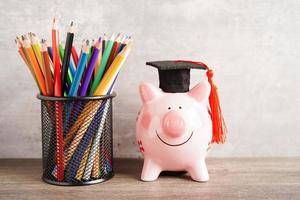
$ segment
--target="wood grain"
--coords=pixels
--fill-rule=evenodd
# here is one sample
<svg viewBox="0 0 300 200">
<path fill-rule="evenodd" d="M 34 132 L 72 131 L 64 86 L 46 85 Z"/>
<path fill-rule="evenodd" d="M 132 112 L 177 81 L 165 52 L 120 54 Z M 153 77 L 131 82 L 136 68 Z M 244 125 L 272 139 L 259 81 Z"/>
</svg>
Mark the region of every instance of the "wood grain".
<svg viewBox="0 0 300 200">
<path fill-rule="evenodd" d="M 47 184 L 41 181 L 41 160 L 27 159 L 4 159 L 0 160 L 0 199 L 71 199 L 82 200 L 86 199 L 90 200 L 97 199 L 121 199 L 125 200 L 130 199 L 162 199 L 166 200 L 171 199 L 192 199 L 211 200 L 220 199 L 224 200 L 245 199 L 270 199 L 274 200 L 279 199 L 300 199 L 300 158 L 208 158 L 207 163 L 210 175 L 210 181 L 206 183 L 198 183 L 193 181 L 186 175 L 182 175 L 178 177 L 170 176 L 160 176 L 159 181 L 149 183 L 140 181 L 139 178 L 142 166 L 142 161 L 133 159 L 117 159 L 114 161 L 115 169 L 115 176 L 110 180 L 106 182 L 89 186 L 56 186 Z"/>
</svg>

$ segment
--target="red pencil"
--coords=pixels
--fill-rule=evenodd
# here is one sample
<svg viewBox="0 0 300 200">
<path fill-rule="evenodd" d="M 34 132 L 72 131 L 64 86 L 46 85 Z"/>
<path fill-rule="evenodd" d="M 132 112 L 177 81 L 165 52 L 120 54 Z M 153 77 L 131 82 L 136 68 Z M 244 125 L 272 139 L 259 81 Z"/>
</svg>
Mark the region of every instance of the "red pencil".
<svg viewBox="0 0 300 200">
<path fill-rule="evenodd" d="M 120 45 L 121 36 L 119 33 L 115 41 L 114 42 L 112 49 L 110 53 L 110 54 L 105 70 L 106 71 L 109 67 L 113 61 L 117 53 L 117 51 Z"/>
<path fill-rule="evenodd" d="M 61 76 L 60 61 L 58 48 L 57 43 L 58 45 L 58 33 L 57 26 L 55 18 L 53 19 L 52 34 L 52 42 L 53 56 L 54 74 L 54 95 L 58 97 L 60 97 L 62 96 L 61 83 Z"/>
<path fill-rule="evenodd" d="M 57 160 L 56 158 L 57 164 L 57 180 L 59 181 L 63 181 L 64 179 L 64 149 L 63 128 L 62 111 L 63 107 L 61 101 L 57 101 L 56 103 L 55 101 L 55 107 L 56 129 L 56 146 Z M 57 26 L 55 18 L 53 19 L 52 36 L 52 44 L 53 54 L 54 76 L 54 95 L 58 97 L 62 97 L 61 82 L 60 61 L 59 57 L 58 46 L 57 45 L 59 41 L 58 40 L 58 35 Z"/>
<path fill-rule="evenodd" d="M 76 67 L 77 67 L 79 59 L 76 49 L 73 45 L 71 51 L 72 56 L 75 66 Z"/>
</svg>

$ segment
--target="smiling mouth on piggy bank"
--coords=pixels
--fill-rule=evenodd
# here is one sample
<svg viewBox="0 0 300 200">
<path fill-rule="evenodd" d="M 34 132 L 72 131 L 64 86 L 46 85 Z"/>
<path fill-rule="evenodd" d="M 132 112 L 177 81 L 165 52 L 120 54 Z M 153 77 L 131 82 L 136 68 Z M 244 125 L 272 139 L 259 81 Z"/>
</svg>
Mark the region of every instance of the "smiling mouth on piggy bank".
<svg viewBox="0 0 300 200">
<path fill-rule="evenodd" d="M 175 144 L 171 144 L 164 141 L 159 135 L 157 131 L 156 130 L 156 134 L 160 141 L 169 146 L 174 146 L 172 147 L 176 146 L 180 146 L 183 145 L 189 141 L 193 135 L 193 131 L 188 138 L 188 139 L 181 143 Z"/>
</svg>

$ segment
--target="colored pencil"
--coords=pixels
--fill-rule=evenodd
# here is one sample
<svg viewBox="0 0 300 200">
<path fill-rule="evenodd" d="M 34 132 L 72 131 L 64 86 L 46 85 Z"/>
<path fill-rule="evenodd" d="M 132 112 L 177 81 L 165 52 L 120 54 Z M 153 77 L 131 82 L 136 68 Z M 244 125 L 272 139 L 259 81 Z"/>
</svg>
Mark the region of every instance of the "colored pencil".
<svg viewBox="0 0 300 200">
<path fill-rule="evenodd" d="M 123 49 L 128 43 L 130 40 L 131 42 L 131 36 L 127 36 L 123 38 L 123 40 L 120 45 L 118 49 L 117 53 L 120 53 Z"/>
<path fill-rule="evenodd" d="M 78 66 L 79 57 L 78 56 L 76 48 L 75 48 L 73 44 L 71 51 L 72 56 L 75 66 Z"/>
<path fill-rule="evenodd" d="M 71 58 L 70 60 L 67 74 L 67 85 L 69 85 L 72 81 L 76 71 L 76 69 L 72 60 Z M 59 45 L 59 49 L 60 59 L 63 60 L 64 56 L 64 52 L 65 50 L 62 43 L 60 44 Z"/>
<path fill-rule="evenodd" d="M 74 76 L 75 76 L 76 69 L 72 60 L 73 59 L 70 59 L 69 66 L 67 74 L 67 84 L 71 84 L 72 81 Z M 65 50 L 62 44 L 59 44 L 59 49 L 60 59 L 63 60 L 64 56 L 64 52 Z"/>
<path fill-rule="evenodd" d="M 64 173 L 65 167 L 64 162 L 64 146 L 63 129 L 62 131 L 63 125 L 63 119 L 62 112 L 63 108 L 62 103 L 58 101 L 59 102 L 55 102 L 55 106 L 56 134 L 56 154 L 57 172 L 57 180 L 59 181 L 63 181 L 64 177 Z M 52 44 L 53 54 L 54 76 L 54 95 L 58 97 L 62 96 L 61 79 L 60 66 L 60 62 L 58 48 L 57 44 L 59 44 L 58 37 L 58 33 L 57 26 L 55 18 L 53 19 L 52 30 Z"/>
<path fill-rule="evenodd" d="M 106 65 L 112 48 L 113 46 L 114 41 L 115 37 L 115 34 L 113 34 L 111 38 L 107 43 L 105 47 L 105 48 L 101 61 L 100 65 L 99 70 L 93 82 L 89 96 L 90 95 L 92 95 L 96 89 L 102 78 L 105 68 Z"/>
<path fill-rule="evenodd" d="M 96 62 L 94 72 L 94 78 L 98 72 L 100 63 L 101 61 L 103 49 L 102 50 L 103 46 L 102 44 L 102 48 L 101 48 Z"/>
<path fill-rule="evenodd" d="M 98 39 L 93 49 L 92 55 L 88 64 L 86 71 L 85 76 L 82 83 L 80 90 L 80 96 L 85 96 L 87 93 L 88 86 L 92 76 L 95 66 L 97 60 L 101 47 L 101 38 Z"/>
<path fill-rule="evenodd" d="M 109 68 L 105 74 L 105 75 L 101 81 L 101 82 L 94 92 L 93 95 L 106 95 L 111 85 L 114 80 L 127 57 L 129 52 L 131 48 L 131 43 L 130 43 L 126 45 L 126 46 L 118 55 L 115 59 L 112 64 Z"/>
<path fill-rule="evenodd" d="M 65 96 L 66 96 L 67 92 L 69 89 L 69 84 L 70 86 L 73 80 L 73 76 L 71 70 L 71 62 L 69 62 L 69 68 L 67 70 L 67 77 L 66 82 L 67 80 L 65 87 L 63 91 Z M 59 49 L 60 59 L 63 60 L 64 56 L 64 51 L 65 51 L 62 45 L 63 44 L 59 44 Z"/>
<path fill-rule="evenodd" d="M 19 53 L 21 57 L 27 66 L 29 66 L 29 64 L 26 57 L 23 49 L 22 46 L 21 42 L 20 42 L 18 37 L 16 37 L 15 42 L 17 46 L 18 50 Z M 32 67 L 28 68 L 31 69 L 31 68 Z"/>
<path fill-rule="evenodd" d="M 54 95 L 58 97 L 61 97 L 62 95 L 61 81 L 60 62 L 58 48 L 58 33 L 57 26 L 55 18 L 53 19 L 52 32 L 52 46 L 53 56 L 54 74 Z"/>
<path fill-rule="evenodd" d="M 41 45 L 38 38 L 37 37 L 34 33 L 29 33 L 29 37 L 31 42 L 31 45 L 37 60 L 43 74 L 45 77 L 45 70 L 43 64 L 41 50 Z"/>
<path fill-rule="evenodd" d="M 31 74 L 34 79 L 39 90 L 41 93 L 41 90 L 38 82 L 36 78 L 36 76 L 32 67 L 30 63 L 30 58 L 29 58 L 25 55 L 25 51 L 22 43 L 23 43 L 21 39 L 18 37 L 16 37 L 15 42 L 17 46 L 18 50 L 19 53 L 25 63 L 29 69 Z"/>
<path fill-rule="evenodd" d="M 37 60 L 36 59 L 34 52 L 31 46 L 30 41 L 27 36 L 23 36 L 23 40 L 25 53 L 28 58 L 29 58 L 29 62 L 31 66 L 32 67 L 36 77 L 39 84 L 39 86 L 43 95 L 46 95 L 46 90 L 44 78 L 40 68 Z"/>
<path fill-rule="evenodd" d="M 89 42 L 87 40 L 86 42 L 82 48 L 82 56 L 81 54 L 80 59 L 78 65 L 73 82 L 72 83 L 69 92 L 68 96 L 77 96 L 77 92 L 80 84 L 81 78 L 83 74 L 87 60 L 89 46 Z"/>
<path fill-rule="evenodd" d="M 62 63 L 61 76 L 61 82 L 62 86 L 61 86 L 63 90 L 64 91 L 68 92 L 68 88 L 66 86 L 68 73 L 68 69 L 70 61 L 71 51 L 73 44 L 74 33 L 74 29 L 73 22 L 71 22 L 69 29 L 67 33 L 66 41 L 64 51 L 64 55 Z"/>
<path fill-rule="evenodd" d="M 91 41 L 91 45 L 88 52 L 88 63 L 90 61 L 92 54 L 93 48 L 95 44 L 95 40 L 94 39 Z"/>
<path fill-rule="evenodd" d="M 47 48 L 47 45 L 46 40 L 42 40 L 41 49 L 42 59 L 45 72 L 45 79 L 47 94 L 49 96 L 53 96 L 53 81 L 50 66 L 50 60 Z"/>
<path fill-rule="evenodd" d="M 50 65 L 51 73 L 52 73 L 52 77 L 54 77 L 54 71 L 53 58 L 53 54 L 52 47 L 50 46 L 47 47 L 48 53 L 48 54 L 52 63 L 52 65 Z"/>
<path fill-rule="evenodd" d="M 102 43 L 102 57 L 104 52 L 104 51 L 106 47 L 107 41 L 107 36 L 104 32 Z"/>
<path fill-rule="evenodd" d="M 49 55 L 51 60 L 53 61 L 53 56 L 52 47 L 50 46 L 47 47 L 48 53 Z"/>
<path fill-rule="evenodd" d="M 117 51 L 120 45 L 121 35 L 119 34 L 113 44 L 113 45 L 108 61 L 105 68 L 105 72 L 103 73 L 105 73 L 115 58 L 117 54 Z"/>
</svg>

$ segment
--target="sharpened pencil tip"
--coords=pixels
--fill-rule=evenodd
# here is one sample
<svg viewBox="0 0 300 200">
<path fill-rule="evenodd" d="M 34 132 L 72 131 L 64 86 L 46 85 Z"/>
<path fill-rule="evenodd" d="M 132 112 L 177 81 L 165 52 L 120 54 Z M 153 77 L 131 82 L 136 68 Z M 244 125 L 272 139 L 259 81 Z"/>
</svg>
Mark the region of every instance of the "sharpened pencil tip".
<svg viewBox="0 0 300 200">
<path fill-rule="evenodd" d="M 86 45 L 89 45 L 89 40 L 86 40 Z"/>
<path fill-rule="evenodd" d="M 70 26 L 73 26 L 73 22 L 72 20 Z"/>
<path fill-rule="evenodd" d="M 52 26 L 52 30 L 57 30 L 58 29 L 57 26 L 57 21 L 55 17 L 54 16 Z"/>
<path fill-rule="evenodd" d="M 111 36 L 111 40 L 114 40 L 116 37 L 116 33 L 114 32 Z"/>
</svg>

